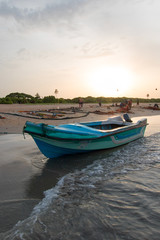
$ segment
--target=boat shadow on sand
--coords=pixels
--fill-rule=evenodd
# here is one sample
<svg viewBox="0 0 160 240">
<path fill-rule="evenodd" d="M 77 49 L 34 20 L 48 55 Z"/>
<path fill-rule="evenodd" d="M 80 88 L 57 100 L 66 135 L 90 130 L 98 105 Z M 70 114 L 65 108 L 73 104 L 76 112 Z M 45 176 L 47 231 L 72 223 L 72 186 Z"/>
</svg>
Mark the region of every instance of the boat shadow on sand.
<svg viewBox="0 0 160 240">
<path fill-rule="evenodd" d="M 92 164 L 96 161 L 101 161 L 102 159 L 106 159 L 110 157 L 112 153 L 125 147 L 123 146 L 125 145 L 114 148 L 102 150 L 97 150 L 93 152 L 77 154 L 73 155 L 67 155 L 55 158 L 56 159 L 38 158 L 36 157 L 31 160 L 34 167 L 37 168 L 41 169 L 41 171 L 30 178 L 27 184 L 25 191 L 28 198 L 34 198 L 43 199 L 44 197 L 44 191 L 45 191 L 54 187 L 62 177 L 70 173 L 71 173 L 82 170 Z"/>
</svg>

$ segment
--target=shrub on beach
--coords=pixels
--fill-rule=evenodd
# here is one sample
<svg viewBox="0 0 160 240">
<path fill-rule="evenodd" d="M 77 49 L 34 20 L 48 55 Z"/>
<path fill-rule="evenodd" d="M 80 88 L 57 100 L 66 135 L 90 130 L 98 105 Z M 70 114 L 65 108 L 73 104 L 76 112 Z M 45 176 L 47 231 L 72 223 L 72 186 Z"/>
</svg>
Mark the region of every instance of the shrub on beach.
<svg viewBox="0 0 160 240">
<path fill-rule="evenodd" d="M 0 104 L 13 104 L 13 100 L 12 102 L 11 98 L 7 97 L 5 98 L 0 98 Z"/>
</svg>

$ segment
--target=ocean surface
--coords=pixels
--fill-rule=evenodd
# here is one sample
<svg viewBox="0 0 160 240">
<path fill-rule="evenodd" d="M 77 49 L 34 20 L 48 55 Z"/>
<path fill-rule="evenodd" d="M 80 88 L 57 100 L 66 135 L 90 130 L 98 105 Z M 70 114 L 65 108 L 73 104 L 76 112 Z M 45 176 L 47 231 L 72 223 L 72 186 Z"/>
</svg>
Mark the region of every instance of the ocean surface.
<svg viewBox="0 0 160 240">
<path fill-rule="evenodd" d="M 88 154 L 83 154 L 58 158 L 54 160 L 44 158 L 33 144 L 31 137 L 24 141 L 22 136 L 11 136 L 17 140 L 16 144 L 19 146 L 12 156 L 8 149 L 9 156 L 7 160 L 11 169 L 6 170 L 11 174 L 11 182 L 0 183 L 1 188 L 0 215 L 0 224 L 1 228 L 0 239 L 6 240 L 17 239 L 28 240 L 30 239 L 76 240 L 159 240 L 160 238 L 160 116 L 147 117 L 149 124 L 146 130 L 145 137 L 126 145 L 110 151 L 106 150 L 93 152 Z M 8 136 L 4 136 L 5 147 L 8 142 Z M 1 170 L 3 168 L 3 159 L 0 163 Z M 19 176 L 21 169 L 24 176 Z M 21 159 L 18 155 L 18 151 L 21 152 Z M 30 173 L 24 177 L 27 171 Z M 10 178 L 8 174 L 5 178 Z M 12 160 L 16 158 L 17 162 Z M 13 193 L 10 189 L 14 189 Z M 20 185 L 20 178 L 22 181 Z"/>
</svg>

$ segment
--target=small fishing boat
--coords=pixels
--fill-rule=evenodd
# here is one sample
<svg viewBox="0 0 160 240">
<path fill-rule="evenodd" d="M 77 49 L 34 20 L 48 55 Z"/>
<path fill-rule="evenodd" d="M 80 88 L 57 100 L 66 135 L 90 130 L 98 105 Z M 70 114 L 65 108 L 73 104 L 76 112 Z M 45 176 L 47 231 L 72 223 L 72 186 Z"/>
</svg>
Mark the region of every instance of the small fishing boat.
<svg viewBox="0 0 160 240">
<path fill-rule="evenodd" d="M 107 120 L 100 121 L 79 123 L 71 124 L 65 124 L 57 126 L 44 124 L 45 123 L 36 124 L 32 122 L 27 121 L 24 127 L 24 133 L 31 135 L 41 152 L 48 158 L 53 158 L 68 154 L 72 154 L 81 153 L 98 150 L 114 148 L 119 146 L 130 142 L 143 137 L 146 128 L 147 122 L 146 118 L 138 120 L 135 124 L 129 118 L 128 114 L 124 114 L 124 117 L 119 116 L 111 118 Z"/>
</svg>

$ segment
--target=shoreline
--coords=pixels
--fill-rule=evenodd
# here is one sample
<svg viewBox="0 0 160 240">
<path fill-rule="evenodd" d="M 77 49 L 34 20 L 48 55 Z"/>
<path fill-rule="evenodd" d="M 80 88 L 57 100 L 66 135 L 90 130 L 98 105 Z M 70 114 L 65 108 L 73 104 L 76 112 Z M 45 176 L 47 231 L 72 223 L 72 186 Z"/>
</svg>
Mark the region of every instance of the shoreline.
<svg viewBox="0 0 160 240">
<path fill-rule="evenodd" d="M 40 123 L 45 122 L 46 124 L 55 125 L 83 122 L 91 121 L 104 120 L 117 115 L 122 115 L 126 112 L 120 112 L 119 107 L 113 106 L 110 104 L 102 104 L 101 108 L 98 104 L 84 104 L 83 108 L 79 108 L 78 104 L 45 104 L 47 105 L 39 104 L 0 104 L 0 134 L 18 134 L 23 132 L 23 128 L 26 121 L 31 121 L 36 123 Z M 131 109 L 128 113 L 130 118 L 147 116 L 151 116 L 160 115 L 160 109 L 156 110 L 150 109 L 153 104 L 144 103 L 140 103 L 140 105 L 133 105 Z M 53 119 L 40 118 L 33 114 L 39 111 L 39 115 L 45 114 L 50 117 L 55 111 L 57 118 Z M 52 114 L 49 112 L 52 108 Z M 60 114 L 56 113 L 60 112 Z"/>
</svg>

